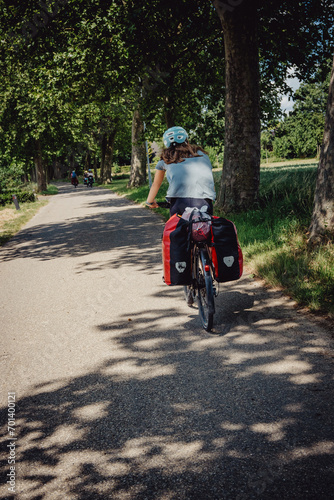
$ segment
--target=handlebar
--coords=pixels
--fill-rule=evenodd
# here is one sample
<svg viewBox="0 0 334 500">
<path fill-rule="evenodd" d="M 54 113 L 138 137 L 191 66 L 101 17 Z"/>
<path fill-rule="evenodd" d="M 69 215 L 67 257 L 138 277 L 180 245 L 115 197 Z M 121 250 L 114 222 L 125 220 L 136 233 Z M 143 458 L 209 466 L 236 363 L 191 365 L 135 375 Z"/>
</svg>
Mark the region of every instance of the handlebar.
<svg viewBox="0 0 334 500">
<path fill-rule="evenodd" d="M 158 206 L 161 208 L 170 208 L 170 202 L 166 201 L 162 202 L 157 202 Z"/>
<path fill-rule="evenodd" d="M 154 207 L 149 204 L 146 203 L 147 206 L 152 209 L 157 208 L 170 208 L 170 202 L 166 201 L 162 202 L 156 202 L 158 206 L 159 207 L 154 206 Z"/>
</svg>

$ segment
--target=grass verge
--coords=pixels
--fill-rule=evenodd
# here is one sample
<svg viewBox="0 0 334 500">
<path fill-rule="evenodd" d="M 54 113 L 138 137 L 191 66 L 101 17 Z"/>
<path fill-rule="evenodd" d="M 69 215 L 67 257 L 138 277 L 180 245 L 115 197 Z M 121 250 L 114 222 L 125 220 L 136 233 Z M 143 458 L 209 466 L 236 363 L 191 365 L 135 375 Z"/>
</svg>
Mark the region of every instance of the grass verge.
<svg viewBox="0 0 334 500">
<path fill-rule="evenodd" d="M 43 195 L 54 195 L 58 194 L 59 191 L 57 186 L 55 185 L 57 184 L 48 184 L 46 190 L 39 194 L 38 195 L 38 196 Z M 37 183 L 30 182 L 24 186 L 24 190 L 32 191 L 35 193 L 37 193 Z M 58 181 L 53 181 L 56 182 Z"/>
<path fill-rule="evenodd" d="M 42 192 L 43 195 L 54 195 L 58 194 L 59 191 L 57 186 L 53 184 L 51 184 L 47 186 L 47 190 Z"/>
<path fill-rule="evenodd" d="M 26 202 L 20 204 L 20 210 L 18 210 L 12 205 L 0 207 L 0 246 L 4 245 L 8 241 L 37 213 L 40 208 L 48 203 L 48 199 L 44 198 L 40 196 L 35 202 Z M 48 195 L 57 193 L 58 189 L 54 186 L 48 186 L 48 189 L 42 194 Z"/>
<path fill-rule="evenodd" d="M 311 219 L 316 173 L 315 167 L 274 167 L 262 171 L 259 205 L 257 209 L 243 214 L 230 215 L 237 227 L 240 241 L 245 257 L 246 264 L 250 266 L 255 274 L 264 279 L 269 285 L 281 288 L 302 306 L 306 306 L 312 311 L 334 317 L 334 248 L 332 243 L 310 250 L 307 245 L 308 227 Z"/>
<path fill-rule="evenodd" d="M 242 214 L 230 214 L 226 216 L 236 224 L 240 243 L 243 250 L 245 263 L 255 274 L 271 286 L 279 287 L 294 299 L 299 305 L 308 307 L 311 311 L 334 318 L 334 248 L 332 243 L 310 251 L 307 246 L 307 229 L 311 219 L 316 173 L 316 165 L 299 162 L 290 162 L 282 164 L 265 165 L 261 169 L 261 180 L 258 206 L 254 209 Z M 115 177 L 111 186 L 104 186 L 138 203 L 145 203 L 149 189 L 147 185 L 132 189 L 127 189 L 128 175 L 120 178 Z M 163 201 L 167 190 L 168 182 L 164 181 L 159 193 L 158 201 Z M 219 188 L 221 173 L 217 170 L 214 174 L 217 193 Z M 167 220 L 169 213 L 167 209 L 157 209 Z M 215 215 L 225 215 L 215 209 Z"/>
</svg>

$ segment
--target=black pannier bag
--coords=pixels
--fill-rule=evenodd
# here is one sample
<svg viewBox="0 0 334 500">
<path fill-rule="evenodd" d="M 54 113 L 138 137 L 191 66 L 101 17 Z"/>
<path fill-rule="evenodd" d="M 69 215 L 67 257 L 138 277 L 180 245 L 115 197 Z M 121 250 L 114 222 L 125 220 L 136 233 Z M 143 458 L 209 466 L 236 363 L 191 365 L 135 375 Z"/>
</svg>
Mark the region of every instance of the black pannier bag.
<svg viewBox="0 0 334 500">
<path fill-rule="evenodd" d="M 191 253 L 188 242 L 189 229 L 189 222 L 183 219 L 179 215 L 175 214 L 166 222 L 163 234 L 162 245 L 162 251 L 164 274 L 164 280 L 167 285 L 190 285 L 192 281 L 191 264 Z"/>
<path fill-rule="evenodd" d="M 237 280 L 241 277 L 243 270 L 243 255 L 238 241 L 236 228 L 232 221 L 223 218 L 212 216 L 212 223 L 211 227 L 212 237 L 212 263 L 213 265 L 215 278 L 217 282 L 225 282 Z"/>
</svg>

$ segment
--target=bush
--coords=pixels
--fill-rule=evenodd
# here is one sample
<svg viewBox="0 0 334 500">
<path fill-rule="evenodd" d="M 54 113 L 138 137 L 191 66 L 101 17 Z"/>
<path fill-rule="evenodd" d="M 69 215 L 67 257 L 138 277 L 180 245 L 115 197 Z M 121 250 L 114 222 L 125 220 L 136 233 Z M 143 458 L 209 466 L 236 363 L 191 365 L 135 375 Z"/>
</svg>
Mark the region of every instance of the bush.
<svg viewBox="0 0 334 500">
<path fill-rule="evenodd" d="M 295 154 L 294 150 L 293 145 L 290 138 L 287 136 L 283 136 L 281 137 L 276 137 L 273 143 L 273 153 L 275 157 L 281 158 L 290 159 L 294 158 Z"/>
<path fill-rule="evenodd" d="M 4 206 L 13 202 L 13 195 L 15 194 L 19 203 L 30 202 L 34 202 L 35 200 L 35 195 L 33 192 L 29 191 L 20 191 L 16 190 L 11 192 L 6 192 L 0 193 L 0 206 Z"/>
<path fill-rule="evenodd" d="M 22 203 L 27 202 L 34 202 L 36 198 L 34 193 L 30 191 L 21 191 L 17 193 L 17 197 L 18 201 Z"/>
<path fill-rule="evenodd" d="M 4 206 L 4 205 L 12 203 L 12 196 L 16 194 L 19 202 L 30 201 L 36 200 L 32 191 L 23 192 L 21 188 L 22 183 L 21 178 L 24 173 L 24 166 L 22 162 L 11 161 L 13 162 L 10 164 L 0 164 L 0 205 Z"/>
<path fill-rule="evenodd" d="M 0 206 L 5 206 L 3 205 L 10 204 L 12 201 L 12 195 L 9 193 L 0 193 Z"/>
<path fill-rule="evenodd" d="M 268 160 L 268 162 L 270 162 L 274 161 L 276 157 L 275 156 L 272 150 L 269 150 L 262 147 L 261 150 L 261 161 L 264 162 Z"/>
<path fill-rule="evenodd" d="M 223 161 L 223 152 L 218 153 L 217 149 L 214 148 L 210 146 L 208 146 L 204 148 L 207 152 L 213 168 L 219 168 L 220 164 L 222 165 Z"/>
</svg>

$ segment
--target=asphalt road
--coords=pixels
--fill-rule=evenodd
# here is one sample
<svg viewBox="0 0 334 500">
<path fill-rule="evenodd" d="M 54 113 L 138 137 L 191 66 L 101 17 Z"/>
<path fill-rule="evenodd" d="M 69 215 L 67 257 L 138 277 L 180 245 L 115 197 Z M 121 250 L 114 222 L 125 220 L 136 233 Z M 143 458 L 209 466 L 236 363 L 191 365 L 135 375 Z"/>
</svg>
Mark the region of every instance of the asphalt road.
<svg viewBox="0 0 334 500">
<path fill-rule="evenodd" d="M 182 288 L 163 285 L 160 246 L 163 224 L 159 216 L 106 190 L 64 187 L 0 252 L 1 403 L 2 481 L 0 498 L 27 500 L 140 500 L 217 500 L 276 499 L 325 500 L 334 498 L 333 336 L 330 331 L 297 311 L 293 303 L 278 291 L 264 289 L 246 273 L 240 281 L 220 286 L 214 335 L 202 331 L 196 307 L 190 308 L 184 302 Z M 9 491 L 11 479 L 16 494 Z"/>
</svg>

